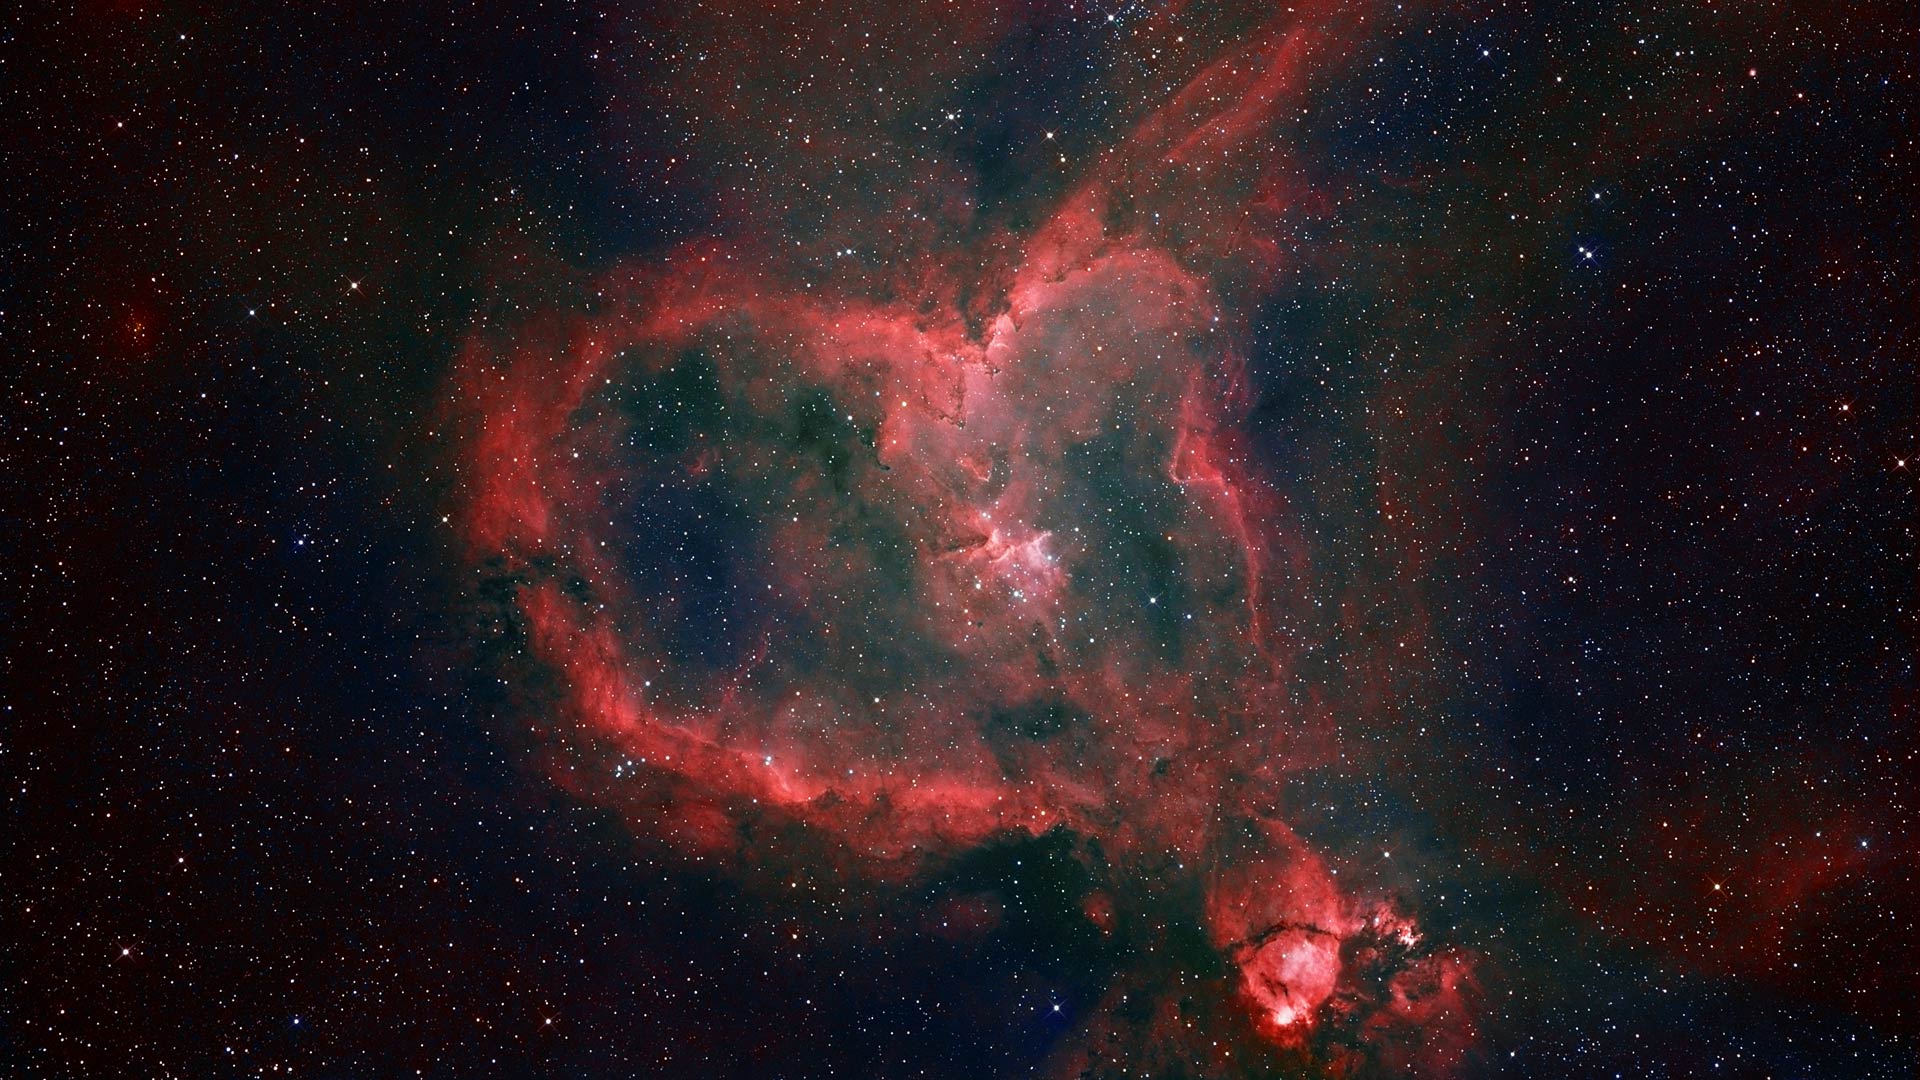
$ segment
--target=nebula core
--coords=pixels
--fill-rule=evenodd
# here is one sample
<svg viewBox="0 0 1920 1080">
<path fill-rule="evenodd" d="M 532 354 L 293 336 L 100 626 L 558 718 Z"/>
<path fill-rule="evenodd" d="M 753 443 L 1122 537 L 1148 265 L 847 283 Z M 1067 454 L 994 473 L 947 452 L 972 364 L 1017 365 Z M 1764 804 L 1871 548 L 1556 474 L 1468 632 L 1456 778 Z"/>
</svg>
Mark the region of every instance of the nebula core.
<svg viewBox="0 0 1920 1080">
<path fill-rule="evenodd" d="M 0 328 L 11 353 L 0 509 L 19 528 L 0 613 L 10 846 L 3 890 L 13 983 L 0 1000 L 0 1063 L 28 1076 L 1446 1077 L 1906 1077 L 1915 1069 L 1914 620 L 1916 19 L 1903 3 L 949 2 L 609 3 L 581 7 L 204 12 L 173 4 L 88 4 L 0 36 L 13 159 Z"/>
</svg>

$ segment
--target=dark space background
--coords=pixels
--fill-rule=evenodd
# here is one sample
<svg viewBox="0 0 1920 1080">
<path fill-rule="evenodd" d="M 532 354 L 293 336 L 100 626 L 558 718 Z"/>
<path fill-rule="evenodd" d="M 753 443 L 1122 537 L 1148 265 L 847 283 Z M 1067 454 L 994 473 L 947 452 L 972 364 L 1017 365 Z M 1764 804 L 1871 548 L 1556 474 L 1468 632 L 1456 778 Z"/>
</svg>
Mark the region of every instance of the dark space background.
<svg viewBox="0 0 1920 1080">
<path fill-rule="evenodd" d="M 963 278 L 969 253 L 1038 232 L 1066 195 L 1158 105 L 1276 14 L 1246 5 L 468 5 L 320 10 L 108 2 L 0 16 L 0 765 L 1 1073 L 34 1076 L 996 1076 L 1058 1073 L 1085 1030 L 1153 1025 L 1102 1003 L 1114 987 L 1193 977 L 1201 1028 L 1131 1074 L 1906 1077 L 1916 1068 L 1914 477 L 1920 18 L 1903 3 L 1415 4 L 1361 8 L 1306 65 L 1300 106 L 1250 121 L 1250 139 L 1287 141 L 1308 210 L 1273 227 L 1300 272 L 1283 285 L 1220 287 L 1245 330 L 1247 459 L 1283 482 L 1315 576 L 1405 604 L 1444 661 L 1423 674 L 1332 660 L 1342 765 L 1292 771 L 1281 816 L 1331 860 L 1393 846 L 1426 931 L 1474 959 L 1474 1018 L 1443 1066 L 1380 1053 L 1272 1052 L 1232 1008 L 1228 962 L 1200 931 L 1192 880 L 1108 868 L 1087 825 L 975 837 L 902 879 L 837 868 L 785 891 L 766 876 L 811 874 L 810 846 L 769 840 L 750 861 L 690 855 L 616 799 L 554 781 L 555 762 L 598 760 L 548 732 L 555 704 L 537 660 L 504 659 L 479 628 L 494 602 L 459 524 L 471 483 L 457 423 L 466 343 L 586 302 L 595 278 L 715 239 L 776 253 L 783 286 L 890 296 L 892 268 L 928 260 Z M 648 526 L 695 510 L 647 503 L 626 519 L 636 576 L 688 567 L 756 580 L 725 524 L 668 546 Z M 709 667 L 737 658 L 717 600 L 670 638 Z M 932 241 L 901 225 L 901 206 L 962 198 L 968 213 Z M 943 933 L 945 914 L 983 897 L 994 913 L 975 934 Z M 1153 931 L 1104 932 L 1087 898 L 1098 893 Z"/>
</svg>

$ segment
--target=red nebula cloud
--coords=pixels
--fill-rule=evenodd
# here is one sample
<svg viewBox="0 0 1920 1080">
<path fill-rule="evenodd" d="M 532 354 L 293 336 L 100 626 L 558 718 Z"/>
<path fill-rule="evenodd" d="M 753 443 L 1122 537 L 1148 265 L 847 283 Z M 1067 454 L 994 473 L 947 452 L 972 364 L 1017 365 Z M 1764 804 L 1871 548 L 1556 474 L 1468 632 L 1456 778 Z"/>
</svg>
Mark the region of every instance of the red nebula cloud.
<svg viewBox="0 0 1920 1080">
<path fill-rule="evenodd" d="M 1243 993 L 1264 1014 L 1261 1019 L 1291 1038 L 1313 1024 L 1318 1011 L 1332 994 L 1342 974 L 1341 943 L 1361 925 L 1348 900 L 1337 892 L 1326 866 L 1283 823 L 1262 821 L 1260 842 L 1228 862 L 1208 893 L 1206 914 L 1210 936 L 1238 965 Z"/>
<path fill-rule="evenodd" d="M 1291 692 L 1308 600 L 1304 537 L 1277 487 L 1261 475 L 1239 429 L 1249 406 L 1239 324 L 1222 302 L 1216 276 L 1242 282 L 1270 271 L 1263 248 L 1195 213 L 1185 196 L 1214 170 L 1262 167 L 1252 135 L 1299 96 L 1306 57 L 1330 46 L 1344 19 L 1322 12 L 1274 20 L 1153 113 L 1033 230 L 1017 258 L 932 250 L 900 270 L 892 299 L 794 280 L 781 263 L 724 244 L 692 245 L 595 283 L 595 309 L 469 339 L 454 388 L 464 467 L 456 521 L 476 565 L 508 582 L 525 650 L 552 678 L 540 733 L 555 747 L 555 779 L 572 793 L 619 809 L 634 830 L 701 857 L 751 865 L 797 834 L 824 840 L 846 873 L 900 881 L 973 844 L 1063 827 L 1098 839 L 1116 863 L 1178 861 L 1203 877 L 1206 934 L 1235 967 L 1250 1027 L 1273 1046 L 1301 1045 L 1336 1005 L 1380 1031 L 1440 1023 L 1466 1034 L 1466 957 L 1417 954 L 1418 932 L 1380 899 L 1344 894 L 1320 856 L 1269 812 L 1289 771 L 1317 758 L 1314 709 Z M 670 548 L 725 514 L 739 519 L 711 542 L 744 571 L 728 590 L 632 550 Z M 1382 1001 L 1355 991 L 1365 949 L 1392 948 L 1396 972 Z M 999 917 L 979 898 L 951 904 L 945 933 L 985 934 Z M 698 396 L 720 425 L 648 440 L 648 423 L 691 415 Z M 1119 225 L 1121 201 L 1163 207 L 1180 232 Z M 709 640 L 724 617 L 731 646 L 696 660 L 674 627 L 693 624 Z M 1270 171 L 1246 195 L 1263 206 L 1312 204 L 1311 192 L 1279 191 Z M 1088 919 L 1111 933 L 1120 899 L 1103 891 L 1088 900 Z M 636 527 L 621 515 L 685 504 L 670 526 Z M 637 413 L 619 394 L 669 393 L 672 404 Z"/>
</svg>

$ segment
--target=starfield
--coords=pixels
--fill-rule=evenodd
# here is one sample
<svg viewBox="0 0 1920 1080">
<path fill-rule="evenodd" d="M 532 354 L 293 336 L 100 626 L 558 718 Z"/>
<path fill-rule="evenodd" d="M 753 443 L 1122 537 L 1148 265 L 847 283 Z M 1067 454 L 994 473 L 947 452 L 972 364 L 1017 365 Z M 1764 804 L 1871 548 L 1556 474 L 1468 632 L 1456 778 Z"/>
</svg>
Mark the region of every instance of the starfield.
<svg viewBox="0 0 1920 1080">
<path fill-rule="evenodd" d="M 284 6 L 91 1 L 0 16 L 0 837 L 0 1074 L 23 1077 L 1352 1078 L 1909 1078 L 1920 1068 L 1914 479 L 1920 471 L 1920 11 L 1894 0 L 1567 2 L 977 0 Z"/>
</svg>

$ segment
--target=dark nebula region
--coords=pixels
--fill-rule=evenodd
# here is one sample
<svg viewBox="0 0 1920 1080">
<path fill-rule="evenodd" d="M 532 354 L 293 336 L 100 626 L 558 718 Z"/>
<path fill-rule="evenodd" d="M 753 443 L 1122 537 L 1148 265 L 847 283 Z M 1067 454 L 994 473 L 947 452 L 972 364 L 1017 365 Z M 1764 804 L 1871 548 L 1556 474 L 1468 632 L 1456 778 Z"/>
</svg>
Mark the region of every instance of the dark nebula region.
<svg viewBox="0 0 1920 1080">
<path fill-rule="evenodd" d="M 1913 633 L 1919 15 L 1898 3 L 618 3 L 298 13 L 123 2 L 12 16 L 0 43 L 10 186 L 0 293 L 9 579 L 0 603 L 8 848 L 0 1064 L 23 1076 L 1456 1077 L 1907 1077 L 1919 1066 Z"/>
</svg>

